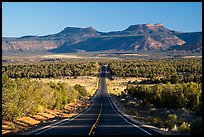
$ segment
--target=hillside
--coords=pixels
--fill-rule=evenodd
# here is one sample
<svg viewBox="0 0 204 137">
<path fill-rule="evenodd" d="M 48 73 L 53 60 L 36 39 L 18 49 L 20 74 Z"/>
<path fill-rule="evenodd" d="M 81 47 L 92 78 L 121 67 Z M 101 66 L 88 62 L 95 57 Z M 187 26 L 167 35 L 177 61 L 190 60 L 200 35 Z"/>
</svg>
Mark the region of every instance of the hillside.
<svg viewBox="0 0 204 137">
<path fill-rule="evenodd" d="M 201 52 L 202 48 L 202 32 L 185 33 L 167 29 L 163 24 L 140 24 L 138 25 L 131 25 L 126 29 L 122 31 L 114 31 L 106 33 L 97 31 L 95 28 L 91 27 L 83 28 L 71 27 L 67 27 L 59 33 L 42 36 L 23 36 L 19 38 L 2 38 L 2 53 L 28 53 L 51 52 L 56 53 L 79 52 L 93 52 L 97 51 L 110 52 L 130 52 L 128 51 L 135 52 L 140 51 L 142 52 L 147 51 L 154 52 L 152 51 L 161 52 L 174 50 L 178 51 L 195 52 Z"/>
</svg>

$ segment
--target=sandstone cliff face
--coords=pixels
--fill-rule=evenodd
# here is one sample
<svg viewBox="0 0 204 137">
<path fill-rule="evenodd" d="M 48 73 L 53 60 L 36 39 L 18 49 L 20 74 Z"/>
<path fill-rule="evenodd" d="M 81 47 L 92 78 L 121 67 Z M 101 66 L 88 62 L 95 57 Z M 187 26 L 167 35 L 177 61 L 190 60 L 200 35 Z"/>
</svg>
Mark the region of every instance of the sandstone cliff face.
<svg viewBox="0 0 204 137">
<path fill-rule="evenodd" d="M 157 35 L 159 36 L 146 36 L 142 38 L 142 39 L 138 41 L 137 39 L 133 45 L 132 43 L 132 47 L 134 47 L 134 50 L 141 50 L 145 51 L 152 50 L 168 50 L 171 46 L 178 45 L 182 45 L 186 42 L 176 37 L 169 37 L 165 36 L 165 37 L 161 35 Z"/>
</svg>

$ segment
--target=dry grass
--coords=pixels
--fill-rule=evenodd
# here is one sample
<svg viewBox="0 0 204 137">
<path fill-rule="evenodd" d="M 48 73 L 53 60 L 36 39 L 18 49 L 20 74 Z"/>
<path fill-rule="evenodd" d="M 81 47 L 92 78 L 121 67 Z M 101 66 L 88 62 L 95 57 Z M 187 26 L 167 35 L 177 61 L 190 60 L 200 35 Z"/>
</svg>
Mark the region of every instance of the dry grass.
<svg viewBox="0 0 204 137">
<path fill-rule="evenodd" d="M 113 77 L 114 80 L 107 80 L 109 92 L 110 94 L 117 95 L 117 96 L 121 95 L 122 91 L 124 91 L 124 90 L 126 87 L 128 82 L 131 81 L 131 82 L 135 81 L 139 82 L 148 78 L 143 78 L 127 77 L 126 78 L 120 77 Z"/>
<path fill-rule="evenodd" d="M 49 79 L 49 78 L 33 79 L 34 80 L 39 80 L 43 82 L 64 82 L 68 84 L 69 86 L 73 86 L 77 84 L 79 84 L 86 87 L 86 88 L 88 92 L 91 96 L 94 94 L 98 87 L 98 77 L 86 76 L 78 76 L 77 78 L 71 77 L 67 77 L 59 79 L 53 79 L 55 78 Z"/>
</svg>

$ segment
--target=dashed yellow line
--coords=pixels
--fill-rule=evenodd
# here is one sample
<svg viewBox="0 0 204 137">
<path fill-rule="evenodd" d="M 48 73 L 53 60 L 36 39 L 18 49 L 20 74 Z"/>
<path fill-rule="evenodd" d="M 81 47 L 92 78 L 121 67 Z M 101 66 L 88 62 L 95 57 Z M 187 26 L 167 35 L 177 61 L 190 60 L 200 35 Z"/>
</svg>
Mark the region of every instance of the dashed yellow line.
<svg viewBox="0 0 204 137">
<path fill-rule="evenodd" d="M 93 133 L 93 129 L 96 128 L 96 124 L 97 125 L 101 115 L 102 111 L 102 102 L 101 105 L 100 111 L 97 118 L 95 122 L 91 128 L 88 135 L 92 135 Z"/>
</svg>

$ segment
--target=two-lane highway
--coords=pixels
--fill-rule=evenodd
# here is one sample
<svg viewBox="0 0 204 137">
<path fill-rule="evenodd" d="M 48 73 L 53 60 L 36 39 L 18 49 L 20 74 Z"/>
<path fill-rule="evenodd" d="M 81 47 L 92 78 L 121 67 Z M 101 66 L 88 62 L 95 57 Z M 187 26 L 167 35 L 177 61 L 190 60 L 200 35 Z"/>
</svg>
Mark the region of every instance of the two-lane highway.
<svg viewBox="0 0 204 137">
<path fill-rule="evenodd" d="M 141 128 L 137 125 L 134 124 L 117 111 L 117 110 L 110 98 L 108 94 L 108 90 L 106 81 L 107 67 L 103 66 L 102 69 L 101 85 L 102 89 L 102 100 L 103 108 L 101 117 L 97 127 L 96 126 L 95 133 L 93 134 L 98 135 L 151 135 L 154 134 Z"/>
<path fill-rule="evenodd" d="M 64 121 L 63 122 L 49 127 L 42 130 L 37 130 L 34 132 L 30 132 L 31 134 L 38 135 L 92 135 L 149 135 L 158 134 L 148 129 L 147 129 L 140 127 L 140 126 L 133 123 L 124 116 L 118 112 L 110 98 L 108 94 L 108 92 L 106 80 L 106 70 L 107 70 L 106 66 L 102 66 L 101 70 L 99 74 L 99 89 L 94 97 L 93 102 L 89 108 L 85 111 L 72 119 Z"/>
</svg>

